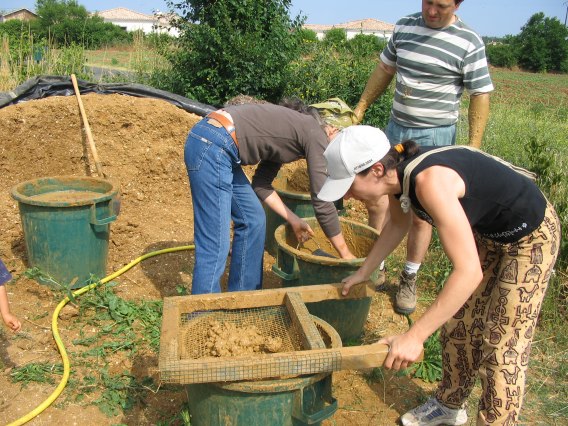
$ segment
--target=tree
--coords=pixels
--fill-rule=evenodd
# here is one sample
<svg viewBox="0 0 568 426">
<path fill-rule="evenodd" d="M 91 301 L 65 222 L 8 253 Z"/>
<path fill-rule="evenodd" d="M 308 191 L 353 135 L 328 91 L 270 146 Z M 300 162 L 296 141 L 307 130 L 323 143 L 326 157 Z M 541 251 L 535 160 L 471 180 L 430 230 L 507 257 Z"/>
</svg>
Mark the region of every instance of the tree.
<svg viewBox="0 0 568 426">
<path fill-rule="evenodd" d="M 515 49 L 511 44 L 503 43 L 498 43 L 496 44 L 490 44 L 486 46 L 486 53 L 489 64 L 493 66 L 499 67 L 512 68 L 518 65 L 518 55 Z"/>
<path fill-rule="evenodd" d="M 299 31 L 304 19 L 299 16 L 294 19 L 289 18 L 290 0 L 219 0 L 215 1 L 201 0 L 185 0 L 180 3 L 168 2 L 168 6 L 180 11 L 181 19 L 174 23 L 180 33 L 177 49 L 167 55 L 173 69 L 155 76 L 155 83 L 168 90 L 213 105 L 221 105 L 228 99 L 239 94 L 245 94 L 272 101 L 280 100 L 286 85 L 290 62 L 299 56 L 301 40 Z"/>
<path fill-rule="evenodd" d="M 568 61 L 568 28 L 561 23 L 557 18 L 548 18 L 541 12 L 532 16 L 516 38 L 515 43 L 519 53 L 518 61 L 520 66 L 525 69 L 538 72 L 553 71 L 568 71 L 563 69 Z"/>
<path fill-rule="evenodd" d="M 97 48 L 106 43 L 114 43 L 131 39 L 128 33 L 119 27 L 110 23 L 106 23 L 102 18 L 96 15 L 90 15 L 86 8 L 74 0 L 36 0 L 36 12 L 39 17 L 37 30 L 40 37 L 47 39 L 59 46 L 83 45 L 84 47 Z"/>
</svg>

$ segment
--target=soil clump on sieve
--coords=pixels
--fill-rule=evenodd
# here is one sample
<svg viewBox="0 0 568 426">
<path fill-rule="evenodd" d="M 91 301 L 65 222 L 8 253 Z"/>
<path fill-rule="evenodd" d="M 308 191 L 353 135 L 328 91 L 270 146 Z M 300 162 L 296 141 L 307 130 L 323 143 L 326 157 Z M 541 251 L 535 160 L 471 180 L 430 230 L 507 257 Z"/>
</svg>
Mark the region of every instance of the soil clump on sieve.
<svg viewBox="0 0 568 426">
<path fill-rule="evenodd" d="M 230 322 L 210 321 L 207 328 L 207 338 L 205 345 L 210 356 L 221 357 L 229 357 L 246 355 L 264 353 L 272 353 L 279 352 L 282 347 L 282 339 L 278 337 L 264 336 L 256 325 L 250 325 L 238 326 Z"/>
</svg>

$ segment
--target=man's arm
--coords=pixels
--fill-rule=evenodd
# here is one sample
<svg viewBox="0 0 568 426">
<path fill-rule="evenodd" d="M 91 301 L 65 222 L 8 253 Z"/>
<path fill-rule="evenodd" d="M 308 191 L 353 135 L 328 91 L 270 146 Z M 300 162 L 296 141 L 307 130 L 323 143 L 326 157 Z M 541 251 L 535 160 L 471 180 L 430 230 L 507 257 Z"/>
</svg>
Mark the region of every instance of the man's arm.
<svg viewBox="0 0 568 426">
<path fill-rule="evenodd" d="M 355 109 L 353 110 L 358 122 L 361 122 L 364 116 L 366 109 L 384 92 L 391 82 L 396 71 L 396 68 L 387 65 L 380 60 L 367 82 L 365 88 Z"/>
<path fill-rule="evenodd" d="M 468 113 L 469 129 L 469 145 L 476 148 L 480 148 L 481 146 L 483 136 L 488 119 L 489 113 L 489 93 L 482 93 L 480 94 L 475 94 L 471 95 Z"/>
</svg>

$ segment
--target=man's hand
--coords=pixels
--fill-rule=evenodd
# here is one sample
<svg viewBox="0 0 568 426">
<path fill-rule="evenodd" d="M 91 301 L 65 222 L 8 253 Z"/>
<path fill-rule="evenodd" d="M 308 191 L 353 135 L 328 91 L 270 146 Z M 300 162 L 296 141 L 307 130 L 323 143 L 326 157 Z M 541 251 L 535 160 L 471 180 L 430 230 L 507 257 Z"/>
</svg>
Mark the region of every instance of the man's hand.
<svg viewBox="0 0 568 426">
<path fill-rule="evenodd" d="M 358 103 L 355 109 L 354 108 L 354 113 L 355 119 L 353 124 L 360 124 L 362 121 L 364 117 L 365 111 L 366 110 L 365 106 L 360 103 L 362 102 Z"/>
<path fill-rule="evenodd" d="M 366 277 L 359 273 L 360 269 L 358 271 L 342 280 L 343 286 L 342 290 L 342 294 L 343 296 L 347 296 L 351 287 L 361 282 L 366 281 L 370 278 Z"/>
</svg>

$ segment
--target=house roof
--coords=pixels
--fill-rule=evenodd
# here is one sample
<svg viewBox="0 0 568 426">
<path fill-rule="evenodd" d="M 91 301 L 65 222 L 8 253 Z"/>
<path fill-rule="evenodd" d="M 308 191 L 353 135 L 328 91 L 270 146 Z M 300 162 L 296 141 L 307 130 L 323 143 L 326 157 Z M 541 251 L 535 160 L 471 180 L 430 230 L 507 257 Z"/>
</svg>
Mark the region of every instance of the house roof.
<svg viewBox="0 0 568 426">
<path fill-rule="evenodd" d="M 112 20 L 131 21 L 154 21 L 155 17 L 152 15 L 148 15 L 127 9 L 122 7 L 115 8 L 96 12 L 96 14 L 104 19 Z"/>
<path fill-rule="evenodd" d="M 367 18 L 367 19 L 351 21 L 344 23 L 330 25 L 308 24 L 304 25 L 305 29 L 310 29 L 314 31 L 325 31 L 336 28 L 339 28 L 347 30 L 370 31 L 376 31 L 393 32 L 395 25 L 378 20 L 377 19 Z"/>
<path fill-rule="evenodd" d="M 22 8 L 18 9 L 15 9 L 8 11 L 4 14 L 0 14 L 0 16 L 7 17 L 8 17 L 11 15 L 16 14 L 23 11 L 26 12 L 27 12 L 35 16 L 37 16 L 35 13 L 30 10 L 26 8 Z"/>
</svg>

